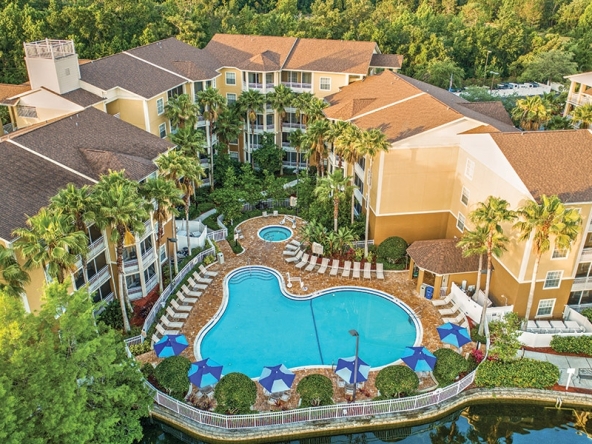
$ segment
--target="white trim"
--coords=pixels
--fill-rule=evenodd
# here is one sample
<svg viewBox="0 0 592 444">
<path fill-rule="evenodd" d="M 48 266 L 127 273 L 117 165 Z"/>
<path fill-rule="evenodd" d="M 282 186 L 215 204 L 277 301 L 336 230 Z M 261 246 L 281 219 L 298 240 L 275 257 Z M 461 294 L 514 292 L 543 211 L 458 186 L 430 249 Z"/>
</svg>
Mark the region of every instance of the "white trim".
<svg viewBox="0 0 592 444">
<path fill-rule="evenodd" d="M 160 97 L 155 101 L 157 114 L 158 116 L 162 116 L 165 112 L 165 103 L 164 98 Z M 162 111 L 159 111 L 159 101 L 162 101 Z"/>
<path fill-rule="evenodd" d="M 150 119 L 149 116 L 148 103 L 145 99 L 143 102 L 143 106 L 145 123 L 146 131 L 150 133 L 151 133 Z"/>
<path fill-rule="evenodd" d="M 422 96 L 426 94 L 427 93 L 422 92 L 421 93 L 411 96 L 395 102 L 393 102 L 382 107 L 377 108 L 368 112 L 358 115 L 349 119 L 346 119 L 346 121 L 352 121 L 368 115 L 391 107 L 396 105 L 413 99 Z"/>
<path fill-rule="evenodd" d="M 459 211 L 457 217 L 456 228 L 462 233 L 463 233 L 466 226 L 466 217 L 460 212 Z M 458 224 L 462 225 L 462 230 L 461 228 Z M 462 218 L 462 223 L 461 221 Z"/>
<path fill-rule="evenodd" d="M 557 299 L 555 298 L 550 298 L 546 299 L 540 299 L 537 308 L 535 316 L 535 318 L 550 317 L 552 317 L 554 309 Z M 548 301 L 552 301 L 550 308 L 550 313 L 546 314 L 539 314 L 539 312 L 541 308 L 541 303 L 546 302 Z M 542 307 L 545 308 L 549 308 L 547 307 Z"/>
<path fill-rule="evenodd" d="M 48 157 L 36 152 L 17 142 L 12 139 L 8 139 L 5 141 L 11 143 L 25 150 L 30 153 L 42 158 L 47 161 L 60 167 L 75 174 L 84 178 L 96 184 L 98 180 L 93 179 L 79 172 Z"/>
<path fill-rule="evenodd" d="M 561 287 L 561 281 L 563 277 L 563 270 L 551 270 L 546 273 L 543 285 L 543 290 L 557 289 Z M 557 278 L 552 278 L 553 281 L 557 280 L 557 285 L 555 286 L 547 286 L 547 282 L 549 279 L 549 275 L 552 273 L 559 273 L 559 277 Z"/>
<path fill-rule="evenodd" d="M 131 57 L 162 70 L 166 72 L 176 76 L 188 82 L 192 82 L 192 80 L 175 72 L 153 63 L 134 55 L 126 51 L 123 51 L 123 54 L 125 54 Z"/>
<path fill-rule="evenodd" d="M 225 85 L 230 86 L 236 86 L 236 72 L 230 71 L 226 71 L 225 74 Z M 234 83 L 228 83 L 228 77 L 230 73 L 233 77 L 234 75 Z"/>
<path fill-rule="evenodd" d="M 320 77 L 319 80 L 319 90 L 322 91 L 331 91 L 332 84 L 331 79 L 331 77 Z M 323 88 L 323 80 L 328 81 L 328 88 Z"/>
<path fill-rule="evenodd" d="M 467 187 L 463 186 L 462 187 L 460 199 L 461 204 L 467 208 L 470 197 L 470 191 Z M 463 201 L 463 197 L 465 196 L 465 190 L 466 192 L 466 202 Z"/>
</svg>

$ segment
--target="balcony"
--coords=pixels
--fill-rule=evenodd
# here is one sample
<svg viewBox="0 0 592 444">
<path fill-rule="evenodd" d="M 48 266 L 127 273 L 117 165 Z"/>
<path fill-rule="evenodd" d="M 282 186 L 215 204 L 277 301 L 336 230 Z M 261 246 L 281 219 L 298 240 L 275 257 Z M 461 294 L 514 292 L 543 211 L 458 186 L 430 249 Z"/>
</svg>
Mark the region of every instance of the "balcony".
<svg viewBox="0 0 592 444">
<path fill-rule="evenodd" d="M 263 84 L 261 83 L 252 83 L 250 82 L 247 84 L 249 89 L 263 89 Z"/>
<path fill-rule="evenodd" d="M 283 85 L 292 89 L 305 90 L 311 90 L 312 88 L 312 84 L 308 83 L 287 82 L 282 82 Z"/>
<path fill-rule="evenodd" d="M 158 283 L 158 279 L 157 275 L 155 275 L 149 279 L 146 283 L 146 294 L 147 294 L 152 290 L 155 288 Z"/>
<path fill-rule="evenodd" d="M 142 256 L 143 268 L 145 268 L 153 262 L 155 257 L 153 248 L 151 248 L 143 255 Z"/>
<path fill-rule="evenodd" d="M 90 278 L 88 283 L 91 291 L 95 291 L 98 288 L 110 277 L 109 268 L 108 266 L 104 266 L 100 271 Z"/>
<path fill-rule="evenodd" d="M 266 131 L 274 131 L 275 129 L 275 125 L 273 124 L 267 124 L 266 127 Z"/>
<path fill-rule="evenodd" d="M 141 286 L 136 286 L 127 289 L 128 295 L 130 299 L 130 300 L 134 300 L 139 299 L 143 297 L 143 293 L 142 288 Z"/>
<path fill-rule="evenodd" d="M 264 131 L 264 125 L 262 124 L 252 124 L 251 126 L 251 130 L 260 131 Z"/>
<path fill-rule="evenodd" d="M 89 245 L 88 250 L 87 258 L 91 258 L 95 256 L 105 250 L 106 246 L 103 235 L 100 238 L 96 240 L 91 244 Z"/>
<path fill-rule="evenodd" d="M 266 89 L 269 90 L 273 90 L 275 86 L 276 85 L 272 82 L 273 83 L 266 83 Z"/>
<path fill-rule="evenodd" d="M 588 248 L 584 248 L 580 257 L 580 262 L 591 262 L 592 260 L 592 247 L 586 247 Z"/>
<path fill-rule="evenodd" d="M 282 130 L 289 131 L 296 129 L 306 130 L 306 125 L 300 123 L 286 122 L 282 122 Z"/>
<path fill-rule="evenodd" d="M 576 277 L 573 282 L 572 286 L 571 291 L 577 291 L 592 290 L 592 276 L 588 277 Z"/>
<path fill-rule="evenodd" d="M 136 273 L 139 271 L 139 267 L 138 260 L 136 259 L 133 259 L 129 260 L 124 260 L 123 265 L 124 270 L 124 274 Z"/>
<path fill-rule="evenodd" d="M 579 97 L 579 93 L 574 93 L 568 97 L 568 98 L 567 102 L 575 106 L 580 106 L 588 104 L 592 104 L 592 96 L 591 96 L 587 94 L 583 94 Z"/>
</svg>

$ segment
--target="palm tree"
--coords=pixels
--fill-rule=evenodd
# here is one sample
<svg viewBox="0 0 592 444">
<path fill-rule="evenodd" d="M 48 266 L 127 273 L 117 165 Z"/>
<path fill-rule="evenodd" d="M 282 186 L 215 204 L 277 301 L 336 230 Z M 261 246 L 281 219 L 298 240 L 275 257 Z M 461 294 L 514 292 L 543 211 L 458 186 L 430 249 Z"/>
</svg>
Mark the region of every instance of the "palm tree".
<svg viewBox="0 0 592 444">
<path fill-rule="evenodd" d="M 281 128 L 282 122 L 286 115 L 286 108 L 292 106 L 294 99 L 294 92 L 289 88 L 282 84 L 274 86 L 274 90 L 266 95 L 266 99 L 274 111 L 276 112 L 277 118 L 275 118 L 275 135 L 279 132 L 281 133 Z M 283 175 L 283 162 L 280 171 L 280 175 Z M 282 149 L 280 145 L 279 149 Z"/>
<path fill-rule="evenodd" d="M 346 197 L 348 193 L 354 191 L 348 183 L 350 181 L 350 177 L 344 177 L 342 169 L 337 169 L 334 173 L 324 178 L 320 179 L 318 184 L 314 191 L 315 194 L 322 203 L 332 199 L 333 204 L 334 220 L 334 232 L 338 232 L 339 202 Z"/>
<path fill-rule="evenodd" d="M 196 124 L 199 113 L 199 107 L 193 102 L 188 94 L 182 94 L 177 96 L 170 98 L 165 105 L 165 117 L 169 119 L 172 127 L 184 128 L 186 126 L 190 126 L 192 127 Z"/>
<path fill-rule="evenodd" d="M 335 141 L 335 151 L 340 157 L 340 165 L 342 160 L 352 167 L 351 178 L 351 186 L 354 187 L 355 175 L 355 165 L 358 161 L 360 157 L 360 153 L 357 148 L 362 133 L 356 125 L 350 124 Z M 353 225 L 355 214 L 355 196 L 352 192 L 351 201 L 351 219 L 350 221 Z"/>
<path fill-rule="evenodd" d="M 551 117 L 551 111 L 549 105 L 542 100 L 540 96 L 531 96 L 517 101 L 516 104 L 511 113 L 512 117 L 520 122 L 520 126 L 527 131 L 539 130 L 542 125 Z"/>
<path fill-rule="evenodd" d="M 86 234 L 81 231 L 75 230 L 70 217 L 60 211 L 42 207 L 36 215 L 28 218 L 26 222 L 27 228 L 18 228 L 13 231 L 13 235 L 18 238 L 14 245 L 15 249 L 19 251 L 26 260 L 23 269 L 28 270 L 38 267 L 42 267 L 50 278 L 57 279 L 59 283 L 64 283 L 67 272 L 74 269 L 78 260 L 78 254 L 86 254 L 88 241 Z"/>
<path fill-rule="evenodd" d="M 339 156 L 338 168 L 342 168 L 342 145 L 340 145 L 340 138 L 344 136 L 345 133 L 349 131 L 349 129 L 352 125 L 350 122 L 338 120 L 336 121 L 331 121 L 329 131 L 328 129 L 326 141 L 332 145 L 335 156 Z"/>
<path fill-rule="evenodd" d="M 368 254 L 369 217 L 370 206 L 369 203 L 370 199 L 371 177 L 372 169 L 374 158 L 380 151 L 388 152 L 390 144 L 385 135 L 378 129 L 363 130 L 355 142 L 354 147 L 360 154 L 360 157 L 370 156 L 370 161 L 369 166 L 364 172 L 367 179 L 366 202 L 365 240 L 365 258 Z"/>
<path fill-rule="evenodd" d="M 477 226 L 474 231 L 469 230 L 465 230 L 462 237 L 456 246 L 462 250 L 463 257 L 468 257 L 478 255 L 479 257 L 476 286 L 476 292 L 480 291 L 481 281 L 481 277 L 483 266 L 483 256 L 487 251 L 486 245 L 487 239 L 487 232 L 484 226 Z"/>
<path fill-rule="evenodd" d="M 24 286 L 30 282 L 30 278 L 27 272 L 22 269 L 17 260 L 12 249 L 6 247 L 0 244 L 0 291 L 14 297 L 20 297 L 24 292 Z"/>
<path fill-rule="evenodd" d="M 486 315 L 486 310 L 489 303 L 489 294 L 492 266 L 492 259 L 494 254 L 497 258 L 505 251 L 508 240 L 503 231 L 502 223 L 515 221 L 516 213 L 509 209 L 509 204 L 506 200 L 493 196 L 489 196 L 485 202 L 480 202 L 475 210 L 470 213 L 469 217 L 474 224 L 486 233 L 485 245 L 487 260 L 487 269 L 485 289 L 485 298 L 481 316 L 479 333 L 483 334 Z"/>
<path fill-rule="evenodd" d="M 249 153 L 251 164 L 253 164 L 253 160 L 250 139 L 251 130 L 257 118 L 257 114 L 263 112 L 265 101 L 265 96 L 257 90 L 251 90 L 251 89 L 242 93 L 237 102 L 240 108 L 245 115 L 245 123 L 247 130 L 247 152 Z"/>
<path fill-rule="evenodd" d="M 178 147 L 178 150 L 186 155 L 199 159 L 201 154 L 205 153 L 206 147 L 206 143 L 205 138 L 202 132 L 190 126 L 186 126 L 173 133 L 169 134 L 170 141 Z"/>
<path fill-rule="evenodd" d="M 219 142 L 223 144 L 228 148 L 231 140 L 235 140 L 242 133 L 242 125 L 240 115 L 240 109 L 235 104 L 223 108 L 219 114 L 214 126 L 213 131 L 217 136 Z"/>
<path fill-rule="evenodd" d="M 145 230 L 144 221 L 149 218 L 148 204 L 138 191 L 138 184 L 126 178 L 123 171 L 117 172 L 111 171 L 106 175 L 102 175 L 99 181 L 94 187 L 93 194 L 96 200 L 95 219 L 98 226 L 102 229 L 109 227 L 111 232 L 110 239 L 116 246 L 116 257 L 118 273 L 118 294 L 125 332 L 129 332 L 130 328 L 126 306 L 130 306 L 124 281 L 123 251 L 125 245 L 134 245 L 135 239 L 134 233 L 141 235 Z"/>
<path fill-rule="evenodd" d="M 162 239 L 164 232 L 164 226 L 169 214 L 173 214 L 173 225 L 174 223 L 174 217 L 177 213 L 176 206 L 184 203 L 181 198 L 180 191 L 172 180 L 166 179 L 163 177 L 149 178 L 145 183 L 141 185 L 140 191 L 147 201 L 156 203 L 156 209 L 153 213 L 153 219 L 157 222 L 156 245 L 157 257 L 160 258 L 160 248 Z M 157 259 L 157 268 L 159 280 L 159 287 L 161 294 L 163 290 L 163 280 L 161 262 Z"/>
<path fill-rule="evenodd" d="M 575 209 L 567 209 L 561 201 L 558 196 L 551 196 L 541 195 L 540 202 L 530 201 L 517 211 L 520 220 L 513 225 L 521 232 L 520 241 L 532 240 L 535 258 L 525 316 L 525 323 L 529 320 L 533 302 L 539 264 L 542 255 L 550 250 L 553 245 L 555 249 L 569 250 L 579 234 L 582 220 L 579 212 Z"/>
<path fill-rule="evenodd" d="M 584 129 L 590 128 L 592 124 L 592 103 L 579 106 L 573 109 L 571 113 L 573 120 L 579 123 L 579 128 Z"/>
<path fill-rule="evenodd" d="M 90 187 L 85 185 L 78 189 L 74 184 L 68 184 L 66 188 L 60 190 L 55 196 L 50 199 L 50 208 L 60 211 L 64 214 L 70 216 L 76 229 L 86 234 L 88 233 L 88 224 L 94 220 L 93 208 L 94 206 L 94 200 L 92 196 Z M 86 255 L 81 255 L 82 266 L 84 282 L 88 284 L 88 279 L 87 260 Z"/>
<path fill-rule="evenodd" d="M 305 133 L 301 129 L 297 129 L 289 133 L 289 140 L 290 146 L 296 150 L 297 154 L 297 168 L 300 169 L 300 161 L 301 149 L 303 144 L 305 140 Z"/>
<path fill-rule="evenodd" d="M 325 116 L 323 110 L 329 106 L 329 104 L 323 100 L 316 97 L 313 97 L 305 111 L 306 119 L 306 123 L 309 124 L 320 119 L 325 119 Z"/>
<path fill-rule="evenodd" d="M 208 123 L 208 141 L 210 156 L 210 165 L 209 170 L 210 188 L 212 192 L 214 189 L 214 147 L 212 133 L 213 135 L 213 128 L 220 115 L 220 114 L 225 107 L 226 101 L 216 88 L 208 88 L 198 92 L 197 95 L 198 103 L 204 108 L 203 117 Z"/>
<path fill-rule="evenodd" d="M 292 105 L 295 109 L 296 118 L 301 120 L 304 125 L 306 125 L 308 117 L 307 112 L 311 106 L 311 102 L 317 98 L 311 93 L 306 92 L 295 94 L 293 100 Z"/>
<path fill-rule="evenodd" d="M 324 161 L 327 153 L 325 143 L 328 132 L 330 128 L 330 124 L 328 120 L 324 119 L 319 119 L 310 124 L 305 134 L 305 143 L 309 148 L 308 153 L 308 157 L 314 156 L 318 166 L 317 174 L 318 176 L 320 170 L 320 175 L 324 177 Z"/>
</svg>

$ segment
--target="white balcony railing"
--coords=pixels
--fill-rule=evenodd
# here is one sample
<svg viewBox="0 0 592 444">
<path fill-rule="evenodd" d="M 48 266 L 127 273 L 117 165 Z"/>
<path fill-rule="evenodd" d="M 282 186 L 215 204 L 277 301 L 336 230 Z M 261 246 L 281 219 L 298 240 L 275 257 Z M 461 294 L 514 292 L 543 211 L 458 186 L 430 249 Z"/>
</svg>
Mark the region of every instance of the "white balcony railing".
<svg viewBox="0 0 592 444">
<path fill-rule="evenodd" d="M 136 259 L 133 259 L 129 260 L 124 260 L 123 264 L 124 270 L 124 274 L 134 273 L 139 271 L 139 267 L 138 260 Z"/>
<path fill-rule="evenodd" d="M 155 249 L 151 248 L 143 254 L 142 257 L 143 268 L 145 268 L 153 262 L 155 257 L 154 254 L 154 250 Z"/>
<path fill-rule="evenodd" d="M 581 253 L 580 261 L 592 261 L 592 247 L 587 247 L 582 250 L 582 255 Z"/>
<path fill-rule="evenodd" d="M 89 247 L 87 256 L 89 259 L 95 256 L 105 250 L 106 246 L 103 235 L 101 237 L 93 242 Z"/>
<path fill-rule="evenodd" d="M 107 265 L 104 267 L 97 273 L 89 279 L 89 287 L 91 291 L 95 290 L 103 284 L 110 276 L 109 268 Z"/>
<path fill-rule="evenodd" d="M 301 123 L 289 122 L 282 122 L 282 128 L 287 130 L 296 129 L 300 129 L 304 130 L 306 127 L 307 126 Z"/>
<path fill-rule="evenodd" d="M 146 283 L 146 294 L 147 294 L 152 290 L 155 288 L 158 283 L 158 279 L 157 275 L 154 275 L 153 277 L 149 279 Z"/>
<path fill-rule="evenodd" d="M 290 88 L 295 89 L 305 89 L 309 90 L 312 89 L 312 84 L 308 83 L 288 82 L 282 82 L 282 84 Z"/>
</svg>

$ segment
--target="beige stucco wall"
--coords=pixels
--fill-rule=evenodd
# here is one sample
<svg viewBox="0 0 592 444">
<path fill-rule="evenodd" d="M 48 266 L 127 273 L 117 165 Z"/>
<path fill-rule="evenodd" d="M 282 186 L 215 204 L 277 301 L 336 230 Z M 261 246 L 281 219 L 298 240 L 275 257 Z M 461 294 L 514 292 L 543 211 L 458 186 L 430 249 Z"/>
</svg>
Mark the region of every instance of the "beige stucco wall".
<svg viewBox="0 0 592 444">
<path fill-rule="evenodd" d="M 242 75 L 243 77 L 242 71 L 234 68 L 224 68 L 220 70 L 221 75 L 216 79 L 216 83 L 217 87 L 224 98 L 226 98 L 226 93 L 232 93 L 237 95 L 237 100 L 242 91 Z M 231 72 L 235 73 L 236 85 L 226 85 L 226 73 Z"/>
<path fill-rule="evenodd" d="M 428 213 L 399 215 L 393 216 L 376 216 L 371 210 L 370 217 L 370 238 L 374 239 L 376 246 L 385 239 L 392 236 L 398 236 L 404 239 L 410 244 L 417 240 L 422 240 L 439 239 L 445 237 L 449 219 L 452 219 L 449 212 Z"/>
<path fill-rule="evenodd" d="M 312 72 L 312 92 L 316 97 L 323 98 L 331 94 L 337 93 L 340 89 L 348 84 L 348 75 L 339 73 Z M 320 90 L 320 78 L 327 78 L 331 79 L 330 90 Z"/>
<path fill-rule="evenodd" d="M 143 104 L 141 100 L 118 99 L 107 104 L 107 112 L 112 115 L 119 113 L 120 115 L 120 119 L 146 131 Z"/>
</svg>

